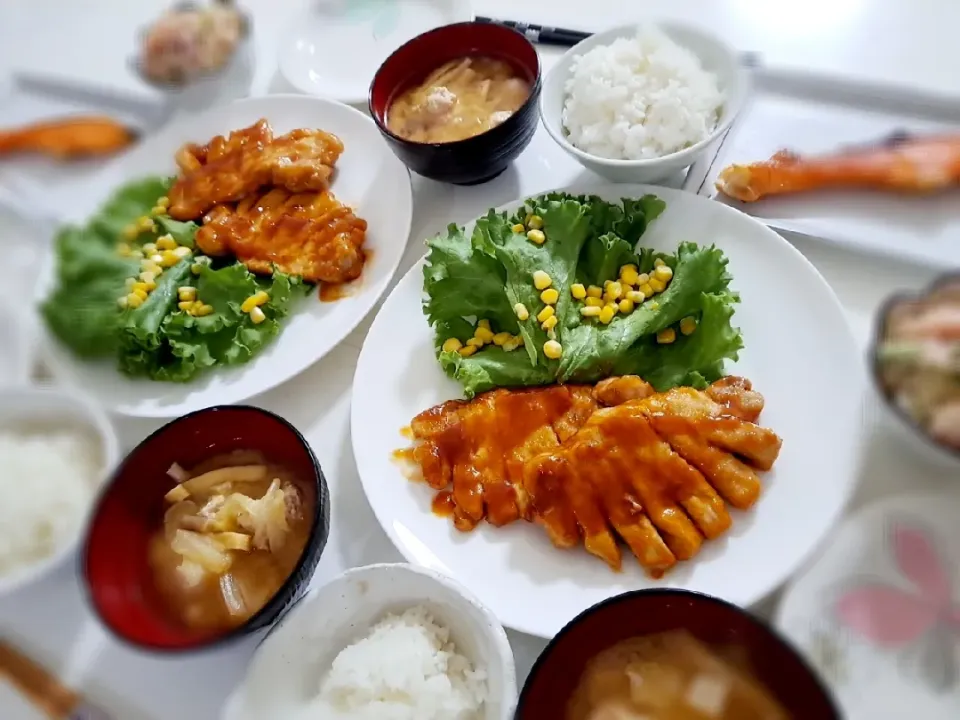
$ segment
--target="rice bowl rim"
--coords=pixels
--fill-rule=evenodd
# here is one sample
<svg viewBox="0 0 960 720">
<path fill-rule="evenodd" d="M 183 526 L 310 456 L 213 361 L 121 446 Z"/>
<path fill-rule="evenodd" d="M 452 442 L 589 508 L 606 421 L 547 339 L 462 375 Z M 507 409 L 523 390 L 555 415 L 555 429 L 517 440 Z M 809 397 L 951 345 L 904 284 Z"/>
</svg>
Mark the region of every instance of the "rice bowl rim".
<svg viewBox="0 0 960 720">
<path fill-rule="evenodd" d="M 467 658 L 476 670 L 483 669 L 489 678 L 489 668 L 496 662 L 504 676 L 499 696 L 500 720 L 513 719 L 519 693 L 513 649 L 504 628 L 492 611 L 471 593 L 467 588 L 451 577 L 433 569 L 409 563 L 397 562 L 369 564 L 348 569 L 322 584 L 312 588 L 295 603 L 263 637 L 248 665 L 244 674 L 224 703 L 219 720 L 232 720 L 246 716 L 242 714 L 245 695 L 257 657 L 265 645 L 273 639 L 274 633 L 284 625 L 300 623 L 305 612 L 324 613 L 323 605 L 308 609 L 322 593 L 332 598 L 338 596 L 338 588 L 351 580 L 363 580 L 375 575 L 393 571 L 412 576 L 425 581 L 421 598 L 408 607 L 437 600 L 429 591 L 429 585 L 441 586 L 458 599 L 449 604 L 454 613 L 467 606 L 472 607 L 482 618 L 483 629 L 474 635 L 478 642 L 488 641 L 494 653 L 486 667 L 480 668 L 476 659 L 466 654 L 461 644 L 457 644 L 457 652 Z M 385 595 L 381 617 L 389 611 L 393 601 Z M 491 699 L 489 684 L 482 712 L 487 713 L 486 703 Z M 372 621 L 366 629 L 371 628 L 376 621 Z M 436 617 L 437 624 L 443 623 Z M 484 713 L 483 720 L 489 717 Z"/>
<path fill-rule="evenodd" d="M 0 408 L 8 407 L 9 398 L 16 395 L 51 398 L 63 408 L 70 405 L 75 411 L 76 420 L 57 420 L 48 424 L 53 429 L 75 428 L 88 432 L 98 440 L 100 447 L 100 467 L 93 478 L 94 482 L 87 504 L 80 515 L 72 536 L 44 558 L 24 565 L 7 575 L 0 575 L 0 597 L 5 596 L 40 579 L 77 552 L 90 521 L 101 489 L 119 460 L 120 454 L 119 438 L 110 417 L 102 407 L 86 394 L 57 386 L 30 385 L 0 387 Z M 36 415 L 32 405 L 27 411 L 21 411 L 0 409 L 0 428 L 15 426 L 19 420 L 28 419 Z"/>
<path fill-rule="evenodd" d="M 654 158 L 631 160 L 605 157 L 584 151 L 572 144 L 565 135 L 562 119 L 563 104 L 561 103 L 559 114 L 547 109 L 544 102 L 549 93 L 542 91 L 539 102 L 541 120 L 551 138 L 569 152 L 580 159 L 613 167 L 637 168 L 650 167 L 666 161 L 674 161 L 695 156 L 727 132 L 743 108 L 750 84 L 748 69 L 740 60 L 740 55 L 726 42 L 718 36 L 692 25 L 673 21 L 652 19 L 647 21 L 640 21 L 616 26 L 590 36 L 570 48 L 560 57 L 544 78 L 543 85 L 545 91 L 560 75 L 564 75 L 564 83 L 570 76 L 573 59 L 597 47 L 608 46 L 616 39 L 627 39 L 645 25 L 652 25 L 663 31 L 671 41 L 692 54 L 702 63 L 703 59 L 699 53 L 687 45 L 675 39 L 673 32 L 697 36 L 707 45 L 713 45 L 723 54 L 728 57 L 735 68 L 730 86 L 722 89 L 724 99 L 721 105 L 717 124 L 708 136 L 687 148 Z M 548 115 L 552 118 L 556 117 L 558 132 L 548 120 Z M 705 67 L 706 72 L 717 73 Z"/>
</svg>

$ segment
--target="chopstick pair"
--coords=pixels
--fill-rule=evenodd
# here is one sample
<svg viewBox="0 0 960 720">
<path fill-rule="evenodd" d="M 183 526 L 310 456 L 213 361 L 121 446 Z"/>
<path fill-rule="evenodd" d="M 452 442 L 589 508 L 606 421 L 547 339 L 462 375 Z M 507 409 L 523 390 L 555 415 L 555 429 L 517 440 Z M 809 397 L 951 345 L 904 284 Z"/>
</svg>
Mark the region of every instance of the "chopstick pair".
<svg viewBox="0 0 960 720">
<path fill-rule="evenodd" d="M 481 22 L 495 24 L 511 28 L 521 33 L 532 43 L 570 47 L 575 45 L 591 36 L 591 33 L 569 29 L 553 27 L 508 20 L 502 20 L 479 16 L 475 20 Z"/>
</svg>

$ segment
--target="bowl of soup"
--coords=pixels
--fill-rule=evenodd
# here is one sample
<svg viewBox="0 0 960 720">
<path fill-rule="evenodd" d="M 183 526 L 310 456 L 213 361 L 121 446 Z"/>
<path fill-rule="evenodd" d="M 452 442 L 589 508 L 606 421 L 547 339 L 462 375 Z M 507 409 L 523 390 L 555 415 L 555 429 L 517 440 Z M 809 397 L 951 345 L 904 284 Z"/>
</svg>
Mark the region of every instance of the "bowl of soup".
<svg viewBox="0 0 960 720">
<path fill-rule="evenodd" d="M 81 573 L 89 603 L 104 625 L 121 640 L 144 650 L 173 653 L 218 646 L 273 624 L 304 593 L 326 543 L 329 531 L 329 496 L 324 475 L 308 443 L 290 423 L 271 412 L 248 406 L 217 406 L 176 419 L 150 436 L 128 455 L 102 493 L 90 523 L 81 559 Z"/>
<path fill-rule="evenodd" d="M 538 658 L 520 695 L 516 720 L 781 720 L 840 720 L 841 715 L 828 691 L 802 657 L 787 642 L 749 612 L 712 597 L 687 591 L 665 589 L 628 592 L 593 606 L 566 625 Z"/>
<path fill-rule="evenodd" d="M 369 112 L 394 153 L 413 171 L 430 179 L 461 185 L 484 183 L 500 174 L 528 146 L 538 126 L 537 108 L 541 85 L 541 69 L 536 49 L 523 35 L 511 29 L 490 23 L 468 22 L 439 27 L 414 38 L 390 55 L 374 76 L 369 95 Z"/>
</svg>

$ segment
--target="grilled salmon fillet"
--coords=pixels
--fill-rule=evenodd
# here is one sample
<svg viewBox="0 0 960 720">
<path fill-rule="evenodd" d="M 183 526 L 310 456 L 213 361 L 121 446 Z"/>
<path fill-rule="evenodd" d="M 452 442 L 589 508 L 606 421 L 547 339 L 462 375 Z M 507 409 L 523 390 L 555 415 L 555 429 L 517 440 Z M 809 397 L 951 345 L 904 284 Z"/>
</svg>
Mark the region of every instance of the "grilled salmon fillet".
<svg viewBox="0 0 960 720">
<path fill-rule="evenodd" d="M 734 164 L 722 170 L 715 187 L 728 196 L 746 202 L 754 202 L 767 196 L 788 194 L 825 189 L 849 188 L 908 193 L 931 193 L 960 185 L 960 135 L 954 135 L 920 138 L 899 134 L 872 145 L 819 156 L 803 156 L 782 150 L 768 160 L 744 165 Z"/>
<path fill-rule="evenodd" d="M 233 255 L 251 271 L 260 274 L 271 274 L 275 268 L 309 282 L 344 283 L 359 277 L 364 266 L 365 258 L 363 247 L 367 225 L 366 221 L 357 217 L 351 209 L 339 202 L 329 190 L 295 193 L 283 188 L 274 188 L 262 195 L 250 195 L 237 204 L 219 204 L 206 215 L 196 235 L 198 249 L 211 256 Z"/>
<path fill-rule="evenodd" d="M 771 469 L 780 452 L 781 438 L 755 423 L 763 407 L 763 398 L 745 378 L 724 378 L 703 391 L 680 387 L 660 394 L 638 377 L 609 378 L 594 386 L 556 386 L 527 390 L 494 390 L 469 401 L 450 401 L 419 414 L 410 425 L 415 442 L 412 455 L 426 482 L 445 500 L 434 507 L 449 507 L 456 528 L 468 532 L 484 519 L 499 526 L 522 518 L 542 526 L 553 544 L 563 549 L 580 545 L 618 571 L 621 567 L 623 544 L 651 576 L 660 577 L 679 561 L 695 557 L 705 540 L 722 535 L 732 524 L 728 506 L 748 510 L 758 499 L 762 488 L 758 472 Z"/>
<path fill-rule="evenodd" d="M 319 130 L 297 129 L 275 138 L 267 121 L 262 119 L 250 127 L 234 131 L 227 136 L 217 136 L 205 145 L 187 144 L 177 153 L 176 158 L 182 174 L 169 191 L 169 214 L 178 221 L 197 220 L 218 204 L 236 202 L 267 185 L 282 187 L 294 193 L 323 190 L 328 187 L 334 166 L 345 148 L 335 135 Z"/>
</svg>

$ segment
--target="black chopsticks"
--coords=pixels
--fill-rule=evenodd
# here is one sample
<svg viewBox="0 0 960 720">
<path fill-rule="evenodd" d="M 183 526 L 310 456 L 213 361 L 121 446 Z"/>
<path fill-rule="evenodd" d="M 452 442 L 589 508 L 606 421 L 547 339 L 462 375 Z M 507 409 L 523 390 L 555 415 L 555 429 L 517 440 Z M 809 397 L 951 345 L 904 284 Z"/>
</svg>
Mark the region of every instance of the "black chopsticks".
<svg viewBox="0 0 960 720">
<path fill-rule="evenodd" d="M 532 43 L 571 47 L 590 37 L 591 33 L 568 29 L 551 27 L 508 20 L 501 20 L 478 16 L 475 21 L 501 25 L 513 29 L 521 33 Z"/>
</svg>

